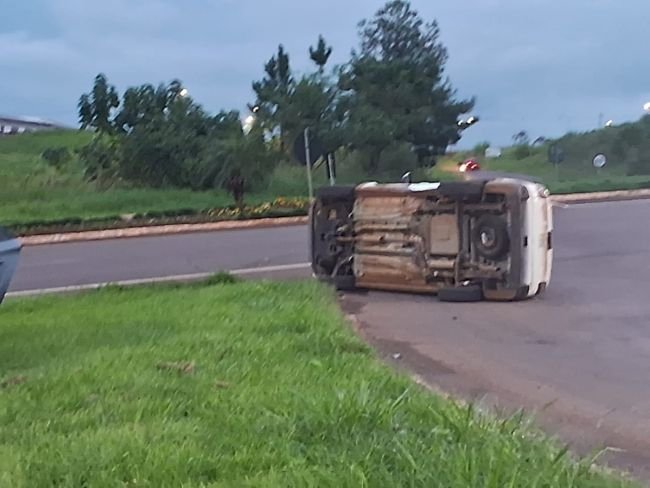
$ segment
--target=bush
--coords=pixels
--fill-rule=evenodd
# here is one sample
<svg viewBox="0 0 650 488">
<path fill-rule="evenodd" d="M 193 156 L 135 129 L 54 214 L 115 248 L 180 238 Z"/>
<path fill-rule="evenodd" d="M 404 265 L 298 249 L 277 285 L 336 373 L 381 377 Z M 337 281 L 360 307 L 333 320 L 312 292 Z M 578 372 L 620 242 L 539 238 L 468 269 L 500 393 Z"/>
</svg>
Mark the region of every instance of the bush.
<svg viewBox="0 0 650 488">
<path fill-rule="evenodd" d="M 650 175 L 650 161 L 635 158 L 635 159 L 627 164 L 627 169 L 626 174 L 629 176 L 641 176 Z"/>
<path fill-rule="evenodd" d="M 118 137 L 101 134 L 97 134 L 93 139 L 90 144 L 82 147 L 78 152 L 80 160 L 84 168 L 84 176 L 87 180 L 95 183 L 101 188 L 113 185 L 119 177 L 119 169 L 122 156 L 121 145 Z"/>
<path fill-rule="evenodd" d="M 58 170 L 62 168 L 71 160 L 72 155 L 67 147 L 57 147 L 53 148 L 49 148 L 45 149 L 41 155 L 41 158 L 49 165 L 53 167 Z"/>
<path fill-rule="evenodd" d="M 529 145 L 525 144 L 519 144 L 521 145 L 517 145 L 514 149 L 514 155 L 516 159 L 521 160 L 526 158 L 530 156 L 531 154 L 531 149 Z"/>
</svg>

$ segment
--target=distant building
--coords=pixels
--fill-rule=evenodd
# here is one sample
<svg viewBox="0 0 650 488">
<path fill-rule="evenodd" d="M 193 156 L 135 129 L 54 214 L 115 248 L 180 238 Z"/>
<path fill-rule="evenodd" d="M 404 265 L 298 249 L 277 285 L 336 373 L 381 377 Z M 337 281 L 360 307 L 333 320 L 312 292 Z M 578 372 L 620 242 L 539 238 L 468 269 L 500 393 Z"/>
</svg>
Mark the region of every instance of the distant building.
<svg viewBox="0 0 650 488">
<path fill-rule="evenodd" d="M 34 117 L 10 117 L 0 116 L 0 137 L 31 132 L 50 130 L 64 129 L 68 128 L 61 124 Z"/>
<path fill-rule="evenodd" d="M 485 151 L 485 157 L 489 159 L 500 158 L 502 154 L 502 151 L 500 147 L 490 146 Z"/>
</svg>

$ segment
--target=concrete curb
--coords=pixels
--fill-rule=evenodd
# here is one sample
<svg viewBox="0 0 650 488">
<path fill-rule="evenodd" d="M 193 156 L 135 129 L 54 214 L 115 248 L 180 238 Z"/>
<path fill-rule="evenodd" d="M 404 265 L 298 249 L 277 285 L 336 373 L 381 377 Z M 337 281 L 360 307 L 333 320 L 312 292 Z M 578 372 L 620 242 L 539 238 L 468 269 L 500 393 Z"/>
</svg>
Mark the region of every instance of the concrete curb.
<svg viewBox="0 0 650 488">
<path fill-rule="evenodd" d="M 115 239 L 141 237 L 147 237 L 228 230 L 242 230 L 305 225 L 308 221 L 308 216 L 296 217 L 267 218 L 241 221 L 228 221 L 194 224 L 165 225 L 97 231 L 88 231 L 58 234 L 31 236 L 19 238 L 23 246 L 34 246 L 61 243 L 93 241 Z M 650 199 L 650 189 L 641 189 L 637 190 L 628 190 L 558 195 L 552 195 L 552 200 L 557 203 L 572 204 L 645 199 Z"/>
<path fill-rule="evenodd" d="M 183 234 L 232 230 L 258 229 L 265 228 L 303 225 L 307 224 L 307 216 L 300 217 L 289 217 L 269 218 L 235 221 L 228 221 L 194 224 L 179 224 L 104 230 L 100 231 L 86 231 L 69 233 L 31 236 L 23 237 L 19 239 L 23 246 L 33 246 L 75 242 L 80 242 L 115 239 Z"/>
<path fill-rule="evenodd" d="M 49 295 L 77 293 L 102 289 L 110 286 L 129 287 L 134 287 L 158 284 L 188 284 L 203 281 L 215 274 L 210 272 L 156 277 L 139 279 L 123 280 L 112 282 L 92 283 L 81 285 L 26 290 L 9 292 L 5 295 L 5 299 L 11 299 Z M 241 279 L 250 278 L 257 279 L 284 274 L 284 278 L 302 278 L 311 267 L 310 263 L 295 263 L 293 264 L 279 265 L 251 268 L 245 268 L 230 270 L 226 272 Z"/>
<path fill-rule="evenodd" d="M 650 189 L 639 189 L 637 190 L 624 190 L 601 192 L 583 193 L 551 195 L 552 200 L 561 203 L 589 203 L 613 201 L 620 201 L 646 199 L 650 198 Z"/>
</svg>

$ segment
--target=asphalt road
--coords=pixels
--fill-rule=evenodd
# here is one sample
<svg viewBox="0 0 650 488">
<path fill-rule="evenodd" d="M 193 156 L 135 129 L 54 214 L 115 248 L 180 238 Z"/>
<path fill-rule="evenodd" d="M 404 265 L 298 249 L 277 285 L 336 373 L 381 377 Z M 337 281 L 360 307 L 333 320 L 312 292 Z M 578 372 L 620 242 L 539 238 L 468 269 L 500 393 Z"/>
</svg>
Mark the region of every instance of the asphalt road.
<svg viewBox="0 0 650 488">
<path fill-rule="evenodd" d="M 258 268 L 275 267 L 274 275 L 285 265 L 308 262 L 307 229 L 301 225 L 292 227 L 190 234 L 167 236 L 84 242 L 28 247 L 22 250 L 20 263 L 10 289 L 13 292 L 112 282 L 204 273 L 238 269 L 251 270 Z M 302 275 L 309 276 L 306 265 Z"/>
<path fill-rule="evenodd" d="M 356 317 L 367 337 L 389 358 L 399 353 L 399 361 L 420 375 L 427 383 L 486 405 L 509 409 L 523 407 L 530 411 L 538 411 L 545 427 L 567 439 L 580 451 L 604 447 L 622 449 L 626 452 L 610 451 L 606 457 L 619 466 L 650 480 L 650 295 L 650 201 L 576 205 L 555 210 L 555 258 L 551 283 L 545 297 L 526 302 L 459 304 L 440 303 L 429 297 L 386 293 L 350 294 L 344 298 L 344 308 Z"/>
<path fill-rule="evenodd" d="M 555 255 L 553 279 L 544 298 L 516 303 L 444 304 L 429 296 L 382 293 L 355 293 L 343 297 L 344 309 L 356 318 L 365 336 L 389 358 L 400 357 L 395 362 L 416 371 L 426 382 L 490 406 L 539 410 L 542 424 L 571 441 L 579 449 L 607 446 L 626 450 L 610 453 L 610 459 L 642 476 L 650 476 L 642 467 L 650 465 L 650 303 L 648 279 L 650 268 L 650 200 L 613 203 L 587 204 L 555 209 Z M 25 248 L 12 290 L 22 290 L 233 269 L 280 266 L 307 262 L 307 236 L 305 227 L 286 228 L 169 236 Z M 309 275 L 306 267 L 300 274 Z"/>
</svg>

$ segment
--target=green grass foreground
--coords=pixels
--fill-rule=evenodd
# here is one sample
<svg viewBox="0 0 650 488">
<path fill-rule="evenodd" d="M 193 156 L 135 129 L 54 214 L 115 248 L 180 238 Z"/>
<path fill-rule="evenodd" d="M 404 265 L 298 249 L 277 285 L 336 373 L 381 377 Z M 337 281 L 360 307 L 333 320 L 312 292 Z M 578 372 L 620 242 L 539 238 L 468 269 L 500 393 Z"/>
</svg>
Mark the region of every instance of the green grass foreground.
<svg viewBox="0 0 650 488">
<path fill-rule="evenodd" d="M 231 284 L 156 287 L 131 290 L 109 289 L 75 297 L 54 297 L 5 302 L 0 311 L 0 487 L 95 487 L 136 486 L 165 487 L 409 487 L 517 487 L 624 486 L 623 482 L 589 470 L 588 463 L 572 463 L 564 452 L 540 437 L 516 419 L 498 420 L 439 398 L 381 363 L 345 323 L 331 293 L 315 283 L 239 283 Z"/>
</svg>

